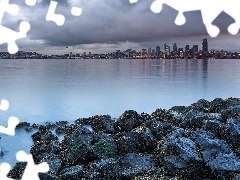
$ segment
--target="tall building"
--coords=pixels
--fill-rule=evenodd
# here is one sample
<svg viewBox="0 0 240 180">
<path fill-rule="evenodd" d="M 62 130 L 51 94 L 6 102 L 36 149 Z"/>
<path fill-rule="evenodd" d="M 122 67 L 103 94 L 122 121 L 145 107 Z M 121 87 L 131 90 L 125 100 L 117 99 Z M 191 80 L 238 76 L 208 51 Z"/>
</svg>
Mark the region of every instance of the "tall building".
<svg viewBox="0 0 240 180">
<path fill-rule="evenodd" d="M 173 45 L 173 56 L 176 56 L 177 54 L 177 46 L 175 42 Z"/>
<path fill-rule="evenodd" d="M 190 55 L 189 46 L 190 45 L 186 45 L 185 48 L 185 57 L 188 57 Z"/>
<path fill-rule="evenodd" d="M 208 42 L 206 37 L 205 39 L 203 39 L 202 47 L 202 51 L 204 54 L 208 53 Z"/>
<path fill-rule="evenodd" d="M 149 48 L 148 51 L 148 55 L 151 55 L 151 48 Z"/>
<path fill-rule="evenodd" d="M 198 50 L 198 45 L 193 45 L 192 50 L 192 54 L 193 58 L 197 56 Z"/>
<path fill-rule="evenodd" d="M 167 57 L 170 55 L 170 46 L 168 46 L 165 42 L 164 47 L 164 52 Z"/>
<path fill-rule="evenodd" d="M 156 49 L 156 55 L 159 56 L 160 54 L 160 46 L 157 46 Z"/>
</svg>

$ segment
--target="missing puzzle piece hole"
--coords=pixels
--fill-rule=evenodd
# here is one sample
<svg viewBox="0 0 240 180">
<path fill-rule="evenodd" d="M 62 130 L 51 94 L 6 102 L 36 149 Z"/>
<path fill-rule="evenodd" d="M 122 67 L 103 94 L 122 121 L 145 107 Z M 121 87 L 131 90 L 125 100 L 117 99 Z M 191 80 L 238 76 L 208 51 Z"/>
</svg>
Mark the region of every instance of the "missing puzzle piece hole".
<svg viewBox="0 0 240 180">
<path fill-rule="evenodd" d="M 9 10 L 8 8 L 8 13 L 14 16 L 18 14 L 19 13 L 19 9 L 18 5 L 12 4 L 11 3 Z"/>
<path fill-rule="evenodd" d="M 186 20 L 185 15 L 184 17 L 183 13 L 179 13 L 176 18 L 175 20 L 175 24 L 180 26 L 181 25 L 185 24 Z"/>
<path fill-rule="evenodd" d="M 24 33 L 24 34 L 30 30 L 30 24 L 28 22 L 24 21 L 20 23 L 20 28 L 19 26 L 20 32 Z"/>
<path fill-rule="evenodd" d="M 0 178 L 2 178 L 6 177 L 6 176 L 10 170 L 11 168 L 11 167 L 8 163 L 4 162 L 0 164 Z"/>
<path fill-rule="evenodd" d="M 9 102 L 8 101 L 3 99 L 2 101 L 1 99 L 0 108 L 3 112 L 4 111 L 8 110 L 9 106 Z"/>
<path fill-rule="evenodd" d="M 25 0 L 25 2 L 28 6 L 32 6 L 36 5 L 36 0 Z"/>
<path fill-rule="evenodd" d="M 130 3 L 134 3 L 138 2 L 138 0 L 129 0 Z"/>
<path fill-rule="evenodd" d="M 72 15 L 76 16 L 80 16 L 82 13 L 82 9 L 77 7 L 72 7 L 71 11 Z"/>
<path fill-rule="evenodd" d="M 238 33 L 239 29 L 239 25 L 236 23 L 232 23 L 234 24 L 229 25 L 228 30 L 229 33 L 233 35 L 236 35 Z"/>
</svg>

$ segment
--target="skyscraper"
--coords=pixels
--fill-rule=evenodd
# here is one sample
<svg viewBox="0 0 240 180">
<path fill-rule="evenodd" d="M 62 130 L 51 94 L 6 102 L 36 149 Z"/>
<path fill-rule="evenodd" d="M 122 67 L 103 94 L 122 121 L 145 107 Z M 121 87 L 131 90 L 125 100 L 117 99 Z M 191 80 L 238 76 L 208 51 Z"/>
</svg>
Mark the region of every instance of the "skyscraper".
<svg viewBox="0 0 240 180">
<path fill-rule="evenodd" d="M 157 46 L 156 49 L 156 55 L 159 56 L 160 54 L 160 46 Z"/>
<path fill-rule="evenodd" d="M 168 46 L 165 42 L 164 47 L 165 55 L 168 57 L 170 54 L 170 46 Z"/>
<path fill-rule="evenodd" d="M 185 57 L 188 57 L 189 55 L 189 45 L 186 45 L 185 48 Z"/>
<path fill-rule="evenodd" d="M 175 42 L 173 45 L 173 56 L 176 56 L 177 54 L 177 46 Z"/>
<path fill-rule="evenodd" d="M 198 51 L 198 45 L 193 45 L 192 50 L 192 54 L 193 58 L 197 55 Z"/>
<path fill-rule="evenodd" d="M 208 42 L 206 37 L 205 39 L 203 39 L 202 47 L 202 51 L 204 54 L 208 53 Z"/>
</svg>

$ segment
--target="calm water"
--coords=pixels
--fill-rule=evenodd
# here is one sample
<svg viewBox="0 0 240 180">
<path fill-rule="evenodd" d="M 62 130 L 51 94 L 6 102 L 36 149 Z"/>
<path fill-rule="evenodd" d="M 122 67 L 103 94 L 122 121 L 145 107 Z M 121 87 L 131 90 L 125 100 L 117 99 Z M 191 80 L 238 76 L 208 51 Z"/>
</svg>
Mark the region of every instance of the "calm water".
<svg viewBox="0 0 240 180">
<path fill-rule="evenodd" d="M 240 60 L 160 60 L 156 59 L 148 60 L 133 60 L 125 59 L 115 60 L 109 59 L 87 60 L 32 60 L 28 59 L 20 60 L 1 60 L 0 61 L 0 99 L 7 99 L 10 104 L 9 110 L 4 112 L 0 110 L 0 125 L 6 125 L 8 117 L 13 115 L 18 117 L 22 121 L 42 123 L 48 121 L 52 122 L 62 120 L 73 121 L 80 117 L 87 117 L 99 114 L 108 114 L 117 119 L 126 109 L 133 109 L 140 113 L 143 112 L 151 113 L 158 108 L 170 108 L 175 105 L 189 105 L 201 98 L 212 100 L 216 97 L 226 98 L 231 97 L 240 97 Z M 13 146 L 9 149 L 16 149 L 16 143 L 18 148 L 23 149 L 29 146 L 29 142 L 24 140 L 24 133 L 17 132 L 17 138 L 11 139 L 11 143 L 3 138 L 0 142 L 0 147 Z"/>
<path fill-rule="evenodd" d="M 208 100 L 212 100 L 216 97 L 226 98 L 231 97 L 240 97 L 240 60 L 140 60 L 131 60 L 127 59 L 115 60 L 100 60 L 102 59 L 94 60 L 34 60 L 27 59 L 23 60 L 0 60 L 0 99 L 7 99 L 10 104 L 9 110 L 5 112 L 0 112 L 0 115 L 6 117 L 13 115 L 17 116 L 21 121 L 36 122 L 40 123 L 48 121 L 53 121 L 64 120 L 73 121 L 80 117 L 87 117 L 98 114 L 108 114 L 115 118 L 119 117 L 126 109 L 133 109 L 140 113 L 145 112 L 150 113 L 154 111 L 158 108 L 170 108 L 175 105 L 189 105 L 199 99 L 204 98 Z M 7 119 L 0 119 L 1 124 Z"/>
</svg>

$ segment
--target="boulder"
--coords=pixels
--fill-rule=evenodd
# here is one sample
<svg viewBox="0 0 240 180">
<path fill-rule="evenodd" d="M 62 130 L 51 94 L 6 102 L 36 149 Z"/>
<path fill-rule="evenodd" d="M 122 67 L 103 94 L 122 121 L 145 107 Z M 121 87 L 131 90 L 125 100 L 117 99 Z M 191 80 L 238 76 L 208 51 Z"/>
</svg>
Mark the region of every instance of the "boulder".
<svg viewBox="0 0 240 180">
<path fill-rule="evenodd" d="M 74 180 L 82 178 L 84 168 L 83 170 L 83 166 L 79 165 L 75 165 L 77 166 L 72 166 L 64 169 L 60 172 L 59 179 L 62 180 Z"/>
</svg>

